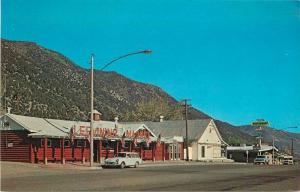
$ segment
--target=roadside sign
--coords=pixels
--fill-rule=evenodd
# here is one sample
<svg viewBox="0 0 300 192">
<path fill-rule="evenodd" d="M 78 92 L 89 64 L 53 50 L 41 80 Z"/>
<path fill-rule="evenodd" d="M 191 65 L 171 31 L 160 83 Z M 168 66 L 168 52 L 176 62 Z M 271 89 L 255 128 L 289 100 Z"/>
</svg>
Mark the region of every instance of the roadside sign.
<svg viewBox="0 0 300 192">
<path fill-rule="evenodd" d="M 269 126 L 269 122 L 262 119 L 259 119 L 259 120 L 252 122 L 252 126 Z"/>
</svg>

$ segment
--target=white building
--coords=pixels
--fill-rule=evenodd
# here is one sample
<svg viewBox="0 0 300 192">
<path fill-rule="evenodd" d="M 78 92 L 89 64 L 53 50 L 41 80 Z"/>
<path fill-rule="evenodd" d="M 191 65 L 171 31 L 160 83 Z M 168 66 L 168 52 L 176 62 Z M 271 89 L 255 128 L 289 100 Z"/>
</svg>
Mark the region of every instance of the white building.
<svg viewBox="0 0 300 192">
<path fill-rule="evenodd" d="M 189 159 L 197 161 L 216 161 L 220 160 L 221 161 L 226 159 L 225 150 L 227 144 L 222 138 L 215 124 L 213 119 L 200 119 L 198 120 L 188 120 L 188 127 L 189 155 Z M 177 120 L 173 121 L 151 122 L 142 122 L 157 135 L 161 134 L 162 137 L 169 138 L 176 138 L 181 137 L 183 141 L 186 135 L 185 122 L 184 120 Z M 183 155 L 186 155 L 185 151 Z"/>
</svg>

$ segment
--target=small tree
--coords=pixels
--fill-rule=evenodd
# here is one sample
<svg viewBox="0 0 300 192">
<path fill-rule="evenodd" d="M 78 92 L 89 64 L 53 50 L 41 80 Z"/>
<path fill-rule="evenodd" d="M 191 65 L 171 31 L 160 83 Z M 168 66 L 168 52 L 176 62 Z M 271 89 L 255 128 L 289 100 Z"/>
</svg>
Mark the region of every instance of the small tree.
<svg viewBox="0 0 300 192">
<path fill-rule="evenodd" d="M 182 107 L 178 104 L 174 103 L 170 103 L 163 100 L 152 99 L 148 101 L 139 102 L 136 107 L 136 110 L 132 111 L 128 111 L 123 115 L 122 120 L 125 121 L 157 121 L 161 115 L 164 116 L 164 119 L 169 120 L 175 120 L 182 119 Z"/>
</svg>

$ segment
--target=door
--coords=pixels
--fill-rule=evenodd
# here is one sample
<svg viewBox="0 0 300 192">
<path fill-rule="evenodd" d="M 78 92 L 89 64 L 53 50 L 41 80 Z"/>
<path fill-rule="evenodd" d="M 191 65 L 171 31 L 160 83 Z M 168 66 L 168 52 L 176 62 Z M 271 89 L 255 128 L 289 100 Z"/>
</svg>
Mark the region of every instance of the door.
<svg viewBox="0 0 300 192">
<path fill-rule="evenodd" d="M 206 151 L 205 146 L 204 146 L 200 144 L 198 144 L 198 150 L 197 148 L 198 155 L 197 153 L 198 160 L 202 159 L 206 157 Z"/>
<path fill-rule="evenodd" d="M 174 144 L 174 151 L 173 149 L 174 153 L 174 160 L 178 160 L 178 149 L 177 144 Z"/>
<path fill-rule="evenodd" d="M 205 158 L 205 146 L 201 146 L 201 158 Z"/>
<path fill-rule="evenodd" d="M 99 140 L 94 141 L 96 140 L 94 140 L 93 145 L 94 146 L 93 149 L 93 158 L 94 162 L 99 162 L 99 149 L 98 151 L 99 147 Z"/>
<path fill-rule="evenodd" d="M 169 159 L 172 160 L 174 159 L 173 148 L 173 144 L 170 144 L 168 147 Z"/>
</svg>

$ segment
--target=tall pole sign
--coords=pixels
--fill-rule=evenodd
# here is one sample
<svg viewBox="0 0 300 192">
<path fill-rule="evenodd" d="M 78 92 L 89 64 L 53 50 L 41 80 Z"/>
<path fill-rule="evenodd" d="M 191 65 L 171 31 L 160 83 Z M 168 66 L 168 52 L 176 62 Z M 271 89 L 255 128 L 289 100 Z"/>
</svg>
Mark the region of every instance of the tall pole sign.
<svg viewBox="0 0 300 192">
<path fill-rule="evenodd" d="M 262 142 L 262 137 L 263 139 L 262 135 L 262 131 L 264 127 L 269 126 L 269 122 L 264 120 L 265 119 L 257 119 L 256 121 L 252 122 L 252 126 L 254 126 L 259 127 L 255 130 L 259 132 L 259 136 L 257 138 L 259 141 L 258 146 L 259 144 L 259 148 L 261 148 Z"/>
</svg>

